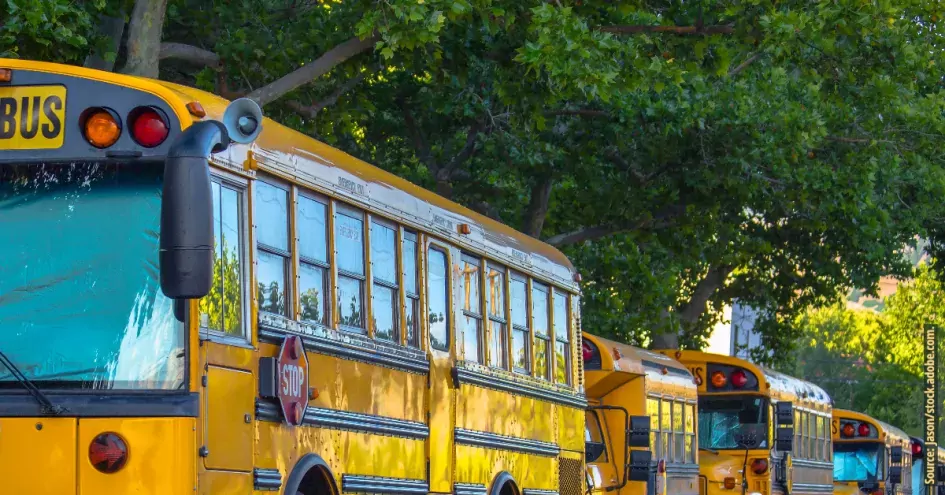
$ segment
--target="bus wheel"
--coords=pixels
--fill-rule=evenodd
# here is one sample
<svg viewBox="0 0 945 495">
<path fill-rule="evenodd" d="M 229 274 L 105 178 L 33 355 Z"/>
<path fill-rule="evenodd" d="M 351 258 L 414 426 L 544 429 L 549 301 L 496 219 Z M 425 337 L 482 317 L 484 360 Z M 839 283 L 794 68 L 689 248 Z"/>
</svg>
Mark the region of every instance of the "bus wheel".
<svg viewBox="0 0 945 495">
<path fill-rule="evenodd" d="M 303 478 L 295 495 L 335 495 L 327 472 L 319 467 L 316 467 L 309 470 Z"/>
</svg>

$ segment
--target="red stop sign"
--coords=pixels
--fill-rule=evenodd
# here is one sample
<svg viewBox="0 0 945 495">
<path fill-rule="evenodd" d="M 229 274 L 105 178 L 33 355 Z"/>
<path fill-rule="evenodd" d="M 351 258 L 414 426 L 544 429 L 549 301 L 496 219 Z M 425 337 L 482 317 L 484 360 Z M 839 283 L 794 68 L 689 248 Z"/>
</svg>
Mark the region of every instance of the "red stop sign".
<svg viewBox="0 0 945 495">
<path fill-rule="evenodd" d="M 297 426 L 301 425 L 304 419 L 304 414 L 309 402 L 309 390 L 308 379 L 309 365 L 302 340 L 299 336 L 287 336 L 282 345 L 277 360 L 277 368 L 276 385 L 278 397 L 286 422 Z"/>
</svg>

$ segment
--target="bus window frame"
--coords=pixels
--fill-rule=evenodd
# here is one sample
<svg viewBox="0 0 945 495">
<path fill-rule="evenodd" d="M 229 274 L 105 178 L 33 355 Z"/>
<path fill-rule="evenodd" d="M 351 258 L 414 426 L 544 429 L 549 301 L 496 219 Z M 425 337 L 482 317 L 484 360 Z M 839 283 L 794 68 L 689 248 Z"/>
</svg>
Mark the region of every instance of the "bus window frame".
<svg viewBox="0 0 945 495">
<path fill-rule="evenodd" d="M 512 372 L 511 355 L 511 328 L 510 305 L 510 272 L 507 266 L 487 258 L 485 261 L 483 273 L 484 281 L 482 292 L 485 299 L 484 318 L 488 323 L 483 333 L 486 343 L 485 345 L 488 357 L 486 365 L 494 369 L 499 369 Z M 492 293 L 487 293 L 489 282 L 488 274 L 491 269 L 501 274 L 502 282 L 501 286 L 503 307 L 500 315 L 492 313 L 489 302 Z M 502 347 L 503 356 L 500 362 L 501 366 L 493 366 L 492 345 L 493 324 L 503 325 L 505 339 L 500 338 L 504 343 Z"/>
<path fill-rule="evenodd" d="M 400 292 L 401 317 L 401 344 L 406 347 L 417 349 L 423 349 L 423 318 L 424 308 L 423 304 L 424 282 L 422 262 L 424 262 L 422 241 L 420 232 L 398 224 L 398 250 L 399 282 L 402 288 Z M 416 282 L 416 292 L 408 292 L 406 285 L 406 276 L 404 260 L 404 244 L 409 241 L 415 245 L 414 254 L 414 275 Z M 414 301 L 417 303 L 414 309 L 414 322 L 415 342 L 410 342 L 407 336 L 407 306 Z"/>
<path fill-rule="evenodd" d="M 568 387 L 572 387 L 573 380 L 571 371 L 573 367 L 572 362 L 571 342 L 573 341 L 570 315 L 571 311 L 571 307 L 570 294 L 557 286 L 551 284 L 550 305 L 551 307 L 550 330 L 553 334 L 551 341 L 552 347 L 552 353 L 551 360 L 553 364 L 551 373 L 552 377 L 551 381 L 557 385 L 562 385 Z M 564 334 L 562 338 L 556 330 L 557 320 L 555 316 L 555 302 L 559 295 L 564 298 Z M 558 381 L 557 344 L 561 343 L 565 345 L 564 362 L 564 376 L 565 380 L 563 383 Z"/>
<path fill-rule="evenodd" d="M 427 237 L 424 248 L 425 259 L 423 260 L 425 264 L 422 270 L 424 275 L 421 281 L 424 290 L 423 321 L 425 322 L 427 342 L 426 343 L 431 351 L 443 352 L 452 354 L 454 348 L 453 335 L 453 320 L 452 265 L 451 249 L 449 245 Z M 439 347 L 433 344 L 432 335 L 432 330 L 429 320 L 430 293 L 428 287 L 430 280 L 430 272 L 429 268 L 431 260 L 430 251 L 437 251 L 444 255 L 445 269 L 446 306 L 445 325 L 446 334 L 445 339 L 446 348 Z"/>
<path fill-rule="evenodd" d="M 608 448 L 607 433 L 605 430 L 605 423 L 601 419 L 596 410 L 588 409 L 584 412 L 589 415 L 593 415 L 593 417 L 597 427 L 597 431 L 601 440 L 601 444 L 603 448 L 600 455 L 595 460 L 590 460 L 585 457 L 585 463 L 590 464 L 609 464 L 611 456 Z M 587 419 L 585 419 L 586 431 L 587 429 Z"/>
<path fill-rule="evenodd" d="M 264 311 L 259 307 L 260 301 L 253 298 L 258 312 L 295 320 L 296 308 L 294 301 L 296 297 L 294 287 L 295 274 L 297 270 L 295 266 L 295 259 L 294 210 L 295 206 L 294 195 L 294 184 L 270 175 L 259 175 L 251 183 L 251 193 L 254 200 L 251 205 L 253 209 L 252 216 L 254 235 L 252 241 L 254 252 L 253 266 L 257 269 L 254 275 L 258 275 L 258 271 L 260 252 L 279 257 L 283 259 L 284 275 L 283 287 L 284 309 L 282 313 L 275 313 Z M 258 186 L 261 183 L 284 192 L 286 196 L 286 244 L 289 251 L 263 243 L 259 238 L 258 230 L 259 221 L 262 217 L 256 213 L 258 193 Z M 258 276 L 252 279 L 258 284 Z M 254 285 L 253 290 L 257 290 Z"/>
<path fill-rule="evenodd" d="M 529 299 L 529 325 L 532 342 L 532 377 L 554 384 L 553 366 L 554 350 L 553 342 L 554 342 L 552 325 L 553 321 L 552 310 L 552 285 L 528 276 Z M 545 325 L 544 334 L 539 334 L 534 317 L 535 307 L 534 302 L 535 291 L 543 292 L 545 296 L 544 310 L 545 314 Z M 536 365 L 537 357 L 537 340 L 541 340 L 545 351 L 545 365 L 544 376 L 539 375 Z"/>
<path fill-rule="evenodd" d="M 477 274 L 478 296 L 475 301 L 470 301 L 471 307 L 474 303 L 478 308 L 478 312 L 465 308 L 465 294 L 459 293 L 460 300 L 459 317 L 465 319 L 474 319 L 477 323 L 476 331 L 477 353 L 475 364 L 487 365 L 485 342 L 485 322 L 487 318 L 483 296 L 484 292 L 484 267 L 487 263 L 481 256 L 469 251 L 461 250 L 459 259 L 461 275 L 465 273 L 465 266 L 469 264 L 477 268 Z M 462 326 L 463 345 L 461 351 L 457 340 L 457 358 L 469 362 L 466 356 L 465 343 L 466 322 L 464 319 Z M 458 276 L 456 280 L 457 290 L 465 286 L 463 281 Z M 454 337 L 458 340 L 461 334 L 458 330 Z"/>
<path fill-rule="evenodd" d="M 365 249 L 365 272 L 371 276 L 365 283 L 371 287 L 365 291 L 369 295 L 362 304 L 369 307 L 365 312 L 369 318 L 367 325 L 370 337 L 375 340 L 382 342 L 400 345 L 404 345 L 404 330 L 402 326 L 405 315 L 403 288 L 402 245 L 401 226 L 393 221 L 377 215 L 367 214 L 367 237 Z M 375 276 L 374 269 L 372 228 L 375 223 L 379 226 L 394 231 L 394 282 L 386 281 Z M 375 310 L 373 297 L 375 284 L 395 292 L 392 301 L 392 321 L 394 325 L 395 339 L 388 339 L 379 338 L 375 335 L 374 326 L 374 320 Z"/>
<path fill-rule="evenodd" d="M 533 341 L 531 326 L 531 284 L 529 276 L 517 271 L 509 270 L 508 275 L 508 280 L 509 332 L 509 366 L 513 372 L 527 376 L 532 376 L 533 364 Z M 524 327 L 515 324 L 512 314 L 512 297 L 511 290 L 513 279 L 524 283 L 525 288 L 525 318 L 526 326 Z M 525 332 L 525 337 L 523 341 L 525 346 L 526 368 L 520 368 L 515 366 L 514 361 L 514 331 Z"/>
<path fill-rule="evenodd" d="M 332 261 L 333 281 L 333 296 L 332 305 L 336 306 L 341 277 L 357 280 L 361 283 L 361 309 L 363 328 L 341 323 L 341 314 L 338 310 L 333 311 L 333 322 L 338 330 L 354 334 L 363 335 L 373 339 L 371 324 L 372 318 L 370 311 L 371 286 L 370 257 L 370 228 L 371 216 L 367 211 L 337 200 L 333 200 L 331 234 L 333 257 Z M 336 238 L 337 220 L 338 215 L 346 216 L 352 219 L 359 219 L 360 214 L 362 243 L 362 264 L 363 274 L 358 274 L 342 269 L 338 257 L 338 243 Z"/>
<path fill-rule="evenodd" d="M 295 280 L 300 282 L 303 263 L 323 270 L 324 275 L 323 286 L 323 310 L 325 314 L 322 322 L 318 322 L 302 319 L 301 296 L 301 287 L 295 287 L 297 295 L 293 300 L 296 308 L 294 321 L 323 328 L 331 328 L 334 314 L 332 297 L 334 284 L 333 277 L 333 211 L 331 198 L 300 187 L 295 187 L 296 193 L 293 208 L 294 213 L 292 225 L 294 234 L 295 250 L 298 260 L 295 267 Z M 322 204 L 325 208 L 325 227 L 326 255 L 327 261 L 323 262 L 312 258 L 304 257 L 299 246 L 301 235 L 298 219 L 298 210 L 301 198 Z"/>
<path fill-rule="evenodd" d="M 255 250 L 255 239 L 249 238 L 253 227 L 251 215 L 251 184 L 249 179 L 210 166 L 210 177 L 211 183 L 216 183 L 234 190 L 239 194 L 239 209 L 240 247 L 239 251 L 241 256 L 239 270 L 241 277 L 240 287 L 241 313 L 241 331 L 239 335 L 229 334 L 221 330 L 211 329 L 202 325 L 200 320 L 199 299 L 197 303 L 196 325 L 200 339 L 221 344 L 252 349 L 255 337 L 252 331 L 252 310 L 251 306 L 255 299 L 251 297 L 250 287 L 254 279 L 253 275 L 253 261 L 256 255 Z"/>
</svg>

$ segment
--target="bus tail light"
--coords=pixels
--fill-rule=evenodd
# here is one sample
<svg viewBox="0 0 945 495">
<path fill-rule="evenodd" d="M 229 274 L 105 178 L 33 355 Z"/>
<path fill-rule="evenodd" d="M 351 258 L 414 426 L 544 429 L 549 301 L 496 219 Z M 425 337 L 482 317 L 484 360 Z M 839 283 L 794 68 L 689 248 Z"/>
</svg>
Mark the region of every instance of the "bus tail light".
<svg viewBox="0 0 945 495">
<path fill-rule="evenodd" d="M 6 68 L 0 68 L 0 82 L 11 82 L 12 78 L 12 69 Z"/>
<path fill-rule="evenodd" d="M 845 423 L 841 429 L 841 433 L 843 437 L 852 438 L 855 433 L 855 429 L 851 423 Z"/>
<path fill-rule="evenodd" d="M 857 430 L 858 435 L 861 436 L 866 437 L 870 435 L 870 430 L 871 430 L 869 425 L 865 423 L 860 423 Z"/>
<path fill-rule="evenodd" d="M 106 148 L 113 145 L 119 139 L 121 132 L 121 125 L 119 120 L 113 112 L 107 109 L 101 108 L 92 108 L 85 111 L 85 116 L 82 120 L 83 134 L 87 141 L 97 148 Z"/>
<path fill-rule="evenodd" d="M 736 388 L 743 388 L 748 382 L 748 378 L 744 371 L 740 370 L 735 370 L 731 375 L 731 381 L 732 385 Z"/>
<path fill-rule="evenodd" d="M 128 456 L 128 446 L 122 437 L 115 433 L 109 432 L 100 434 L 94 438 L 90 444 L 88 454 L 91 464 L 99 471 L 103 473 L 110 474 L 117 472 L 126 464 Z"/>
<path fill-rule="evenodd" d="M 916 441 L 912 441 L 911 446 L 912 454 L 914 458 L 920 456 L 923 452 L 923 445 L 920 443 Z"/>
<path fill-rule="evenodd" d="M 131 133 L 134 140 L 142 146 L 149 148 L 156 147 L 165 141 L 169 133 L 169 127 L 166 118 L 156 109 L 149 107 L 137 107 L 129 115 L 129 120 L 131 124 Z"/>
<path fill-rule="evenodd" d="M 723 481 L 723 485 L 725 489 L 729 489 L 730 490 L 735 488 L 736 482 L 736 481 L 734 477 L 726 477 Z"/>
<path fill-rule="evenodd" d="M 723 372 L 719 371 L 714 371 L 711 377 L 711 381 L 712 385 L 716 388 L 721 388 L 725 386 L 728 380 Z"/>
<path fill-rule="evenodd" d="M 751 464 L 751 469 L 754 474 L 759 475 L 763 475 L 767 472 L 768 468 L 768 461 L 765 459 L 754 459 Z"/>
</svg>

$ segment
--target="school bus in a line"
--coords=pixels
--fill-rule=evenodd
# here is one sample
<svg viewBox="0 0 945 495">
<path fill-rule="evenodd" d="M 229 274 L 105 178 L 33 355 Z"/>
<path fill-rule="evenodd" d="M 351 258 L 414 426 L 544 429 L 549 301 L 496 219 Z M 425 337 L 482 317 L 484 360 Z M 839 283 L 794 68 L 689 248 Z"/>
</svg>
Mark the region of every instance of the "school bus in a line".
<svg viewBox="0 0 945 495">
<path fill-rule="evenodd" d="M 581 495 L 585 488 L 584 451 L 585 397 L 582 393 L 578 286 L 573 266 L 558 250 L 263 117 L 251 102 L 228 102 L 212 94 L 164 82 L 42 62 L 0 59 L 0 329 L 0 478 L 3 492 L 38 495 L 143 494 L 233 494 L 452 493 L 464 495 Z"/>
<path fill-rule="evenodd" d="M 906 433 L 899 429 L 862 413 L 838 409 L 833 412 L 832 425 L 834 471 L 834 494 L 905 495 L 912 495 L 912 440 Z"/>
<path fill-rule="evenodd" d="M 801 495 L 829 493 L 832 489 L 832 471 L 829 427 L 833 402 L 822 389 L 808 382 L 766 369 L 740 358 L 694 351 L 660 351 L 682 362 L 692 373 L 698 385 L 698 437 L 701 495 L 765 495 L 782 494 Z"/>
<path fill-rule="evenodd" d="M 692 375 L 679 361 L 663 355 L 584 333 L 582 343 L 586 394 L 589 402 L 586 427 L 589 440 L 587 448 L 588 487 L 592 493 L 609 493 L 641 495 L 695 495 L 699 493 L 696 413 L 697 389 Z M 630 446 L 634 448 L 628 453 L 624 442 L 627 437 L 624 428 L 627 416 L 631 419 Z"/>
</svg>

